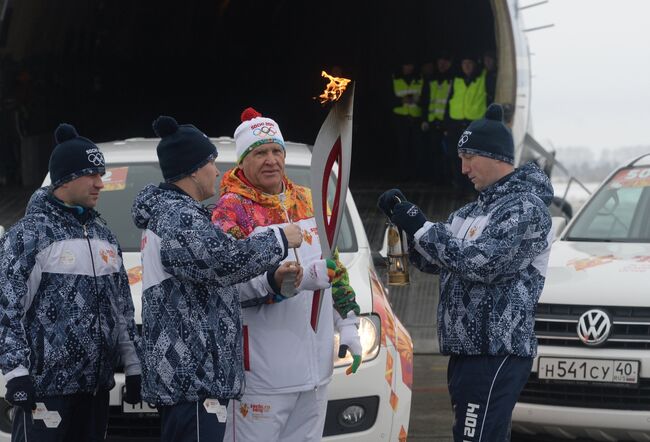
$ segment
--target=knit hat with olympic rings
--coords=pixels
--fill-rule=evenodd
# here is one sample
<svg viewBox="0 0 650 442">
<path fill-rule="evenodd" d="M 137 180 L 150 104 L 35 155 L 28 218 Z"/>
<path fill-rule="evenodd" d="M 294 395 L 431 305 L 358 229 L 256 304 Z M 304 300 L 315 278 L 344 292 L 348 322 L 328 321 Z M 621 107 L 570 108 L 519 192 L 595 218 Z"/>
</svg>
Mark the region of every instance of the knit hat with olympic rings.
<svg viewBox="0 0 650 442">
<path fill-rule="evenodd" d="M 473 121 L 462 134 L 458 142 L 457 147 L 458 153 L 462 153 L 482 156 L 502 161 L 510 164 L 514 164 L 514 145 L 511 131 L 503 122 L 503 109 L 501 105 L 497 103 L 492 103 L 488 108 L 483 118 Z"/>
<path fill-rule="evenodd" d="M 252 107 L 248 107 L 242 112 L 241 117 L 242 122 L 235 131 L 234 136 L 236 147 L 237 163 L 241 164 L 245 156 L 254 149 L 260 145 L 272 143 L 277 143 L 285 150 L 285 145 L 283 137 L 279 127 L 275 121 L 269 118 L 264 117 Z"/>
<path fill-rule="evenodd" d="M 103 154 L 93 142 L 85 137 L 79 136 L 74 126 L 64 123 L 58 126 L 54 134 L 56 145 L 51 154 L 48 167 L 53 188 L 56 188 L 67 182 L 71 181 L 82 176 L 97 174 L 104 175 L 105 171 L 105 162 Z"/>
</svg>

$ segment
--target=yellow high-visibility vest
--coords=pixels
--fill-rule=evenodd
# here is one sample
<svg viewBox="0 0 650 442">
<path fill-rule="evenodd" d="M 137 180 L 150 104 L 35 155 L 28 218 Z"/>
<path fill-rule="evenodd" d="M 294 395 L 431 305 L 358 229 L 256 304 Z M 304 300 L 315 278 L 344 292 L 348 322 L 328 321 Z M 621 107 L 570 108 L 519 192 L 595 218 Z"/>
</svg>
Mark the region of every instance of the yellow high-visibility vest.
<svg viewBox="0 0 650 442">
<path fill-rule="evenodd" d="M 393 112 L 398 115 L 416 117 L 421 117 L 421 109 L 419 105 L 420 97 L 422 92 L 423 82 L 421 78 L 415 79 L 408 85 L 405 80 L 401 78 L 393 78 L 393 86 L 395 97 L 402 98 L 408 95 L 413 95 L 414 98 L 413 103 L 400 105 L 393 108 Z"/>
<path fill-rule="evenodd" d="M 451 82 L 447 79 L 441 82 L 433 81 L 429 82 L 430 90 L 430 98 L 428 110 L 428 121 L 430 122 L 443 120 L 445 115 L 445 111 L 449 97 L 450 86 Z"/>
<path fill-rule="evenodd" d="M 453 86 L 453 95 L 449 101 L 449 114 L 452 120 L 476 120 L 484 116 L 487 106 L 487 95 L 485 85 L 485 77 L 484 72 L 467 86 L 463 78 L 458 77 L 454 79 Z"/>
</svg>

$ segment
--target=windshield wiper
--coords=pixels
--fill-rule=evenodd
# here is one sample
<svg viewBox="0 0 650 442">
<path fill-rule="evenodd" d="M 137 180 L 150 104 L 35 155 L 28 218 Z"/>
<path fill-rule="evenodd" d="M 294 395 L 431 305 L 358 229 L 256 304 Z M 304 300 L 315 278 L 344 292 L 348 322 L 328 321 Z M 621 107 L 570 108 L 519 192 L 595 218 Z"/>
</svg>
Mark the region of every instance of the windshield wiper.
<svg viewBox="0 0 650 442">
<path fill-rule="evenodd" d="M 595 238 L 573 237 L 568 237 L 564 240 L 568 241 L 581 242 L 615 242 L 617 241 L 624 242 L 624 240 L 616 240 L 604 238 Z"/>
</svg>

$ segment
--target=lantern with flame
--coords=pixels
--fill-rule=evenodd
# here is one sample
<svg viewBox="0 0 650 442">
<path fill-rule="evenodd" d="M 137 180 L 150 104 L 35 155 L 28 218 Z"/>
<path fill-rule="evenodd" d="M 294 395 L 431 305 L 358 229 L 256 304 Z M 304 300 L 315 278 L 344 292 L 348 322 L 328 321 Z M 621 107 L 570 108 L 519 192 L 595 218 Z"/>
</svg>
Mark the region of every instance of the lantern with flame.
<svg viewBox="0 0 650 442">
<path fill-rule="evenodd" d="M 408 267 L 408 251 L 406 245 L 406 238 L 403 231 L 397 226 L 389 220 L 387 224 L 387 247 L 388 269 L 388 284 L 395 286 L 404 286 L 410 283 Z M 399 198 L 395 196 L 395 203 L 402 202 Z"/>
<path fill-rule="evenodd" d="M 395 286 L 404 286 L 410 283 L 408 267 L 408 254 L 406 246 L 406 239 L 402 230 L 397 227 L 396 225 L 389 221 L 387 231 L 387 242 L 388 272 L 388 284 Z"/>
</svg>

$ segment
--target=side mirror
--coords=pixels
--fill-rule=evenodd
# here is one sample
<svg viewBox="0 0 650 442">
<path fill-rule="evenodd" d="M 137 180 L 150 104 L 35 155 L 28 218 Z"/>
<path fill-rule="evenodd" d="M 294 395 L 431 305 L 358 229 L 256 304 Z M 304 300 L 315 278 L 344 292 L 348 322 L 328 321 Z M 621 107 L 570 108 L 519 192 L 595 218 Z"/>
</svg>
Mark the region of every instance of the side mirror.
<svg viewBox="0 0 650 442">
<path fill-rule="evenodd" d="M 567 225 L 567 221 L 565 217 L 561 216 L 555 216 L 553 217 L 552 218 L 552 229 L 554 233 L 554 241 L 558 239 L 563 231 Z"/>
<path fill-rule="evenodd" d="M 386 228 L 383 235 L 382 246 L 378 251 L 371 251 L 371 257 L 373 261 L 374 266 L 378 269 L 386 270 L 388 264 L 388 251 L 387 240 L 388 228 Z"/>
<path fill-rule="evenodd" d="M 387 258 L 381 255 L 382 254 L 378 251 L 372 251 L 371 254 L 372 260 L 375 267 L 375 268 L 383 270 L 387 268 Z"/>
<path fill-rule="evenodd" d="M 552 216 L 564 216 L 569 221 L 573 216 L 573 210 L 572 206 L 569 202 L 562 198 L 558 197 L 553 197 L 551 205 L 549 207 Z"/>
<path fill-rule="evenodd" d="M 5 228 L 1 225 L 0 226 L 0 239 L 3 235 L 4 237 L 5 232 Z"/>
</svg>

